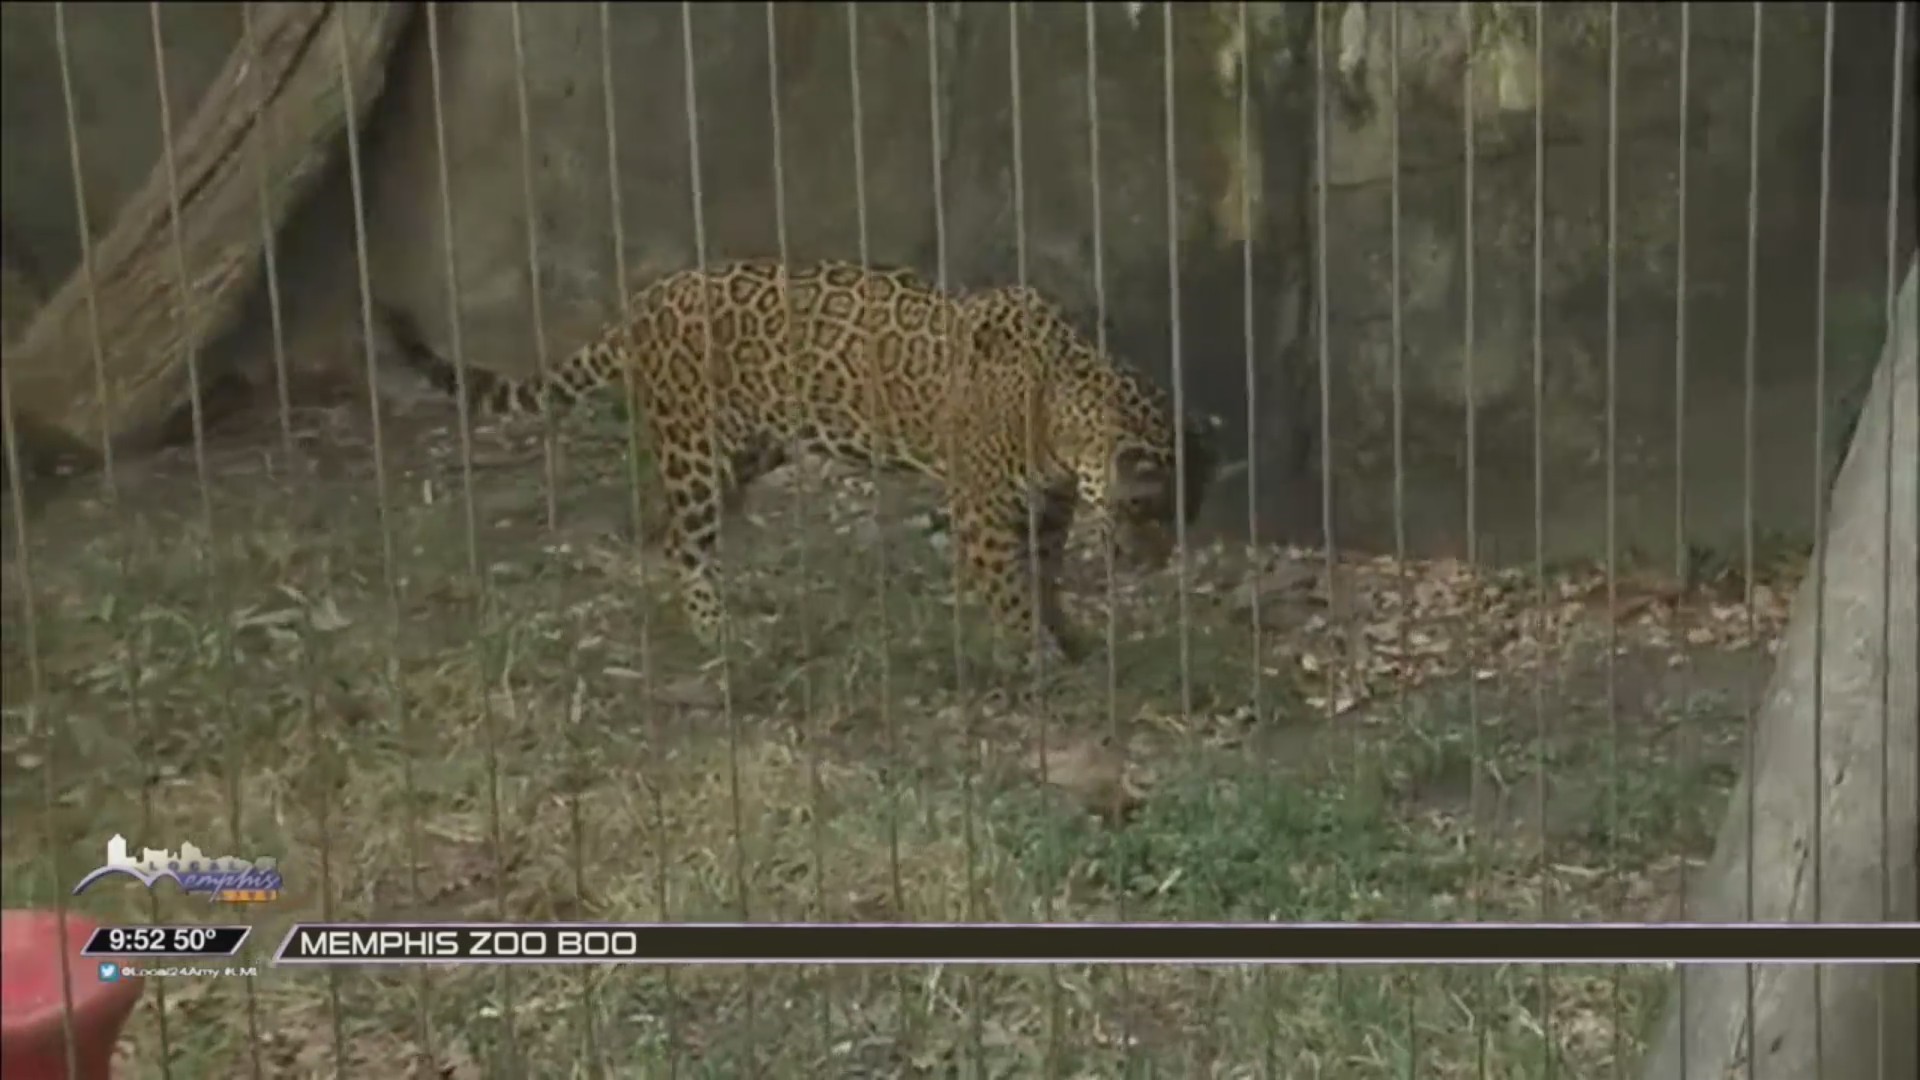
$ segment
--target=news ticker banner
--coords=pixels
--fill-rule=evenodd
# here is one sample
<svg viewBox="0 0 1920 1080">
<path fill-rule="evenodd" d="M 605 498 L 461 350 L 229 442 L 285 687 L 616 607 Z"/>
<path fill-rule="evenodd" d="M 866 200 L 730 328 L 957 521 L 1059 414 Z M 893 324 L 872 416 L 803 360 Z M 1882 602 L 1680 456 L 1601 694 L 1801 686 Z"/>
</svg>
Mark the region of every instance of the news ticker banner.
<svg viewBox="0 0 1920 1080">
<path fill-rule="evenodd" d="M 643 964 L 1106 964 L 1129 963 L 1379 964 L 1920 963 L 1920 923 L 1834 924 L 861 924 L 685 923 L 681 924 L 305 923 L 292 926 L 272 958 L 275 965 L 337 965 L 446 963 Z M 211 927 L 217 939 L 175 938 L 183 928 L 109 928 L 96 932 L 86 955 L 232 955 L 246 938 L 246 927 Z M 179 948 L 197 944 L 206 952 L 141 952 L 136 946 Z M 142 931 L 164 932 L 150 943 Z"/>
<path fill-rule="evenodd" d="M 275 965 L 339 965 L 444 963 L 871 964 L 988 963 L 1004 964 L 1223 963 L 1359 964 L 1920 963 L 1920 923 L 1846 924 L 884 924 L 465 924 L 331 923 L 292 926 L 273 957 Z M 100 927 L 81 949 L 87 957 L 235 957 L 251 934 L 248 925 Z"/>
</svg>

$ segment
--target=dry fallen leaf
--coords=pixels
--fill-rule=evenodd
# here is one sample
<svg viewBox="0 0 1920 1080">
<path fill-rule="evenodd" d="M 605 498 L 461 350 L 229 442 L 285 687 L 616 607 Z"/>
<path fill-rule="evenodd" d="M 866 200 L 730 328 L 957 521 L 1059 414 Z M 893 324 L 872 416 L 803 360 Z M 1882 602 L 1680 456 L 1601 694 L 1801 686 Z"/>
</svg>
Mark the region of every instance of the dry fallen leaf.
<svg viewBox="0 0 1920 1080">
<path fill-rule="evenodd" d="M 1291 663 L 1304 680 L 1303 690 L 1311 707 L 1342 712 L 1395 690 L 1474 671 L 1481 680 L 1562 662 L 1569 651 L 1604 639 L 1610 620 L 1619 645 L 1668 653 L 1673 664 L 1684 647 L 1740 648 L 1775 639 L 1785 625 L 1794 573 L 1782 567 L 1775 580 L 1753 585 L 1751 607 L 1708 586 L 1689 587 L 1646 574 L 1616 578 L 1610 595 L 1605 570 L 1594 566 L 1558 572 L 1541 581 L 1526 569 L 1478 570 L 1457 559 L 1395 561 L 1390 556 L 1343 558 L 1334 575 L 1341 603 L 1294 623 L 1291 633 L 1271 638 L 1269 660 Z M 1251 596 L 1267 596 L 1273 582 L 1294 574 L 1307 590 L 1324 596 L 1323 555 L 1290 549 L 1285 562 L 1252 571 L 1234 593 L 1244 607 Z"/>
</svg>

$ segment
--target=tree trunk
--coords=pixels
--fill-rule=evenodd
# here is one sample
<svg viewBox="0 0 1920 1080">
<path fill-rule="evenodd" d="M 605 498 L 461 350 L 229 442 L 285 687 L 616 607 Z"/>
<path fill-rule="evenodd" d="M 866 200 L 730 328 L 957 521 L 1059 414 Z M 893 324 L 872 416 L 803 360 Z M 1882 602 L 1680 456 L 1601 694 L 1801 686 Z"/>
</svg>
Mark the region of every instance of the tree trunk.
<svg viewBox="0 0 1920 1080">
<path fill-rule="evenodd" d="M 98 393 L 85 273 L 76 267 L 7 352 L 9 395 L 22 423 L 57 432 L 76 444 L 98 446 L 103 430 L 119 444 L 148 443 L 188 398 L 187 362 L 230 326 L 263 269 L 260 181 L 253 154 L 263 153 L 270 229 L 276 230 L 315 182 L 334 153 L 345 125 L 362 121 L 385 80 L 387 60 L 411 9 L 404 3 L 290 3 L 251 5 L 251 43 L 244 38 L 189 120 L 176 128 L 180 228 L 190 282 L 183 318 L 172 228 L 172 186 L 164 153 L 92 251 L 106 398 Z M 348 118 L 342 88 L 342 32 L 356 115 Z"/>
<path fill-rule="evenodd" d="M 1817 868 L 1821 921 L 1911 921 L 1915 918 L 1920 706 L 1916 699 L 1916 382 L 1915 270 L 1909 269 L 1873 384 L 1836 483 L 1824 540 L 1825 596 L 1817 596 L 1811 574 L 1801 588 L 1769 690 L 1758 714 L 1754 765 L 1733 795 L 1713 859 L 1702 875 L 1689 916 L 1700 921 L 1812 921 Z M 1751 1045 L 1753 1076 L 1912 1079 L 1916 1076 L 1916 974 L 1913 966 L 1719 966 L 1682 969 L 1684 998 L 1676 988 L 1643 1075 L 1648 1080 L 1741 1075 Z M 1823 655 L 1821 709 L 1815 712 L 1815 650 Z M 1824 611 L 1824 644 L 1816 636 L 1815 603 Z M 1748 1010 L 1747 971 L 1752 970 L 1752 1014 Z M 1752 866 L 1751 911 L 1746 884 Z"/>
</svg>

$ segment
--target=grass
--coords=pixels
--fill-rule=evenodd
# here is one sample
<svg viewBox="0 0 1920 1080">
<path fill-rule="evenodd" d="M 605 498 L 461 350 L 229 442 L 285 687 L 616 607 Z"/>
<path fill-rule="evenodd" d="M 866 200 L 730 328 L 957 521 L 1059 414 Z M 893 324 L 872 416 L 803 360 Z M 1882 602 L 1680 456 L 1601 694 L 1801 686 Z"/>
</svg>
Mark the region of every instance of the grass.
<svg viewBox="0 0 1920 1080">
<path fill-rule="evenodd" d="M 1671 707 L 1664 654 L 1628 671 L 1634 706 L 1608 718 L 1576 640 L 1550 678 L 1551 737 L 1537 743 L 1529 674 L 1505 672 L 1475 686 L 1440 677 L 1328 720 L 1298 659 L 1329 633 L 1311 594 L 1271 598 L 1260 658 L 1235 590 L 1254 572 L 1238 553 L 1195 553 L 1184 668 L 1174 626 L 1176 575 L 1118 583 L 1112 680 L 1099 660 L 1039 686 L 986 663 L 992 638 L 971 608 L 956 622 L 946 564 L 909 519 L 914 492 L 889 484 L 879 526 L 863 484 L 794 475 L 756 495 L 730 547 L 730 601 L 741 621 L 724 682 L 682 630 L 674 590 L 632 553 L 621 436 L 603 423 L 568 433 L 557 530 L 545 528 L 538 453 L 482 439 L 476 457 L 474 551 L 450 439 L 417 420 L 388 424 L 392 601 L 369 448 L 344 413 L 306 413 L 301 475 L 246 431 L 211 446 L 213 534 L 203 533 L 191 463 L 177 455 L 124 468 L 118 506 L 77 488 L 48 501 L 29 523 L 31 575 L 10 548 L 5 619 L 4 901 L 49 907 L 118 831 L 143 844 L 275 854 L 291 894 L 265 911 L 214 912 L 167 889 L 95 888 L 74 906 L 107 921 L 254 919 L 256 976 L 150 985 L 121 1047 L 125 1076 L 523 1076 L 630 1075 L 1491 1076 L 1590 1075 L 1639 1053 L 1665 983 L 1657 969 L 1070 968 L 280 971 L 263 961 L 289 922 L 306 919 L 1097 919 L 1352 919 L 1650 915 L 1670 901 L 1671 867 L 1706 852 L 1736 757 L 1739 714 L 1708 694 Z M 1105 628 L 1101 573 L 1081 566 L 1074 610 L 1091 633 Z M 1677 723 L 1695 738 L 1684 755 L 1666 735 Z"/>
</svg>

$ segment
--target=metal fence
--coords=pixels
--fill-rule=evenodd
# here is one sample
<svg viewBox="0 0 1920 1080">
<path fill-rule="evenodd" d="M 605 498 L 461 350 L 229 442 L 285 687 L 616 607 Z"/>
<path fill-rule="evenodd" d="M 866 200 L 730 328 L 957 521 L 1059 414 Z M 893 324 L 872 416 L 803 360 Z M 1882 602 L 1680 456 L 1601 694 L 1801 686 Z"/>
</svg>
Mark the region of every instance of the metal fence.
<svg viewBox="0 0 1920 1080">
<path fill-rule="evenodd" d="M 1723 850 L 1757 851 L 1764 708 L 1809 713 L 1808 890 L 1770 908 L 1772 866 L 1745 858 L 1744 914 L 1862 918 L 1858 897 L 1828 898 L 1838 828 L 1870 828 L 1885 857 L 1871 893 L 1882 920 L 1912 896 L 1894 879 L 1900 777 L 1889 646 L 1913 612 L 1879 604 L 1877 645 L 1852 629 L 1852 656 L 1826 648 L 1829 577 L 1855 573 L 1803 552 L 1770 567 L 1755 445 L 1770 438 L 1758 409 L 1765 5 L 1752 4 L 1739 544 L 1721 575 L 1706 571 L 1690 531 L 1689 149 L 1693 5 L 1678 6 L 1670 547 L 1651 570 L 1625 566 L 1620 411 L 1652 398 L 1620 384 L 1620 5 L 1586 5 L 1606 35 L 1603 530 L 1594 566 L 1556 563 L 1550 552 L 1546 5 L 1460 5 L 1460 337 L 1464 514 L 1457 559 L 1414 553 L 1403 231 L 1401 5 L 1363 16 L 1388 20 L 1391 551 L 1365 550 L 1335 534 L 1353 482 L 1337 471 L 1343 363 L 1336 326 L 1328 127 L 1351 71 L 1343 25 L 1361 5 L 1313 5 L 1303 58 L 1314 123 L 1305 217 L 1311 329 L 1294 358 L 1315 392 L 1320 449 L 1307 472 L 1274 477 L 1256 318 L 1255 81 L 1260 5 L 1125 7 L 1170 59 L 1162 65 L 1168 338 L 1163 346 L 1177 422 L 1191 414 L 1175 63 L 1184 21 L 1217 18 L 1239 44 L 1232 137 L 1239 184 L 1245 536 L 1179 526 L 1179 555 L 1166 573 L 1134 578 L 1094 551 L 1076 569 L 1082 620 L 1102 627 L 1101 655 L 1066 670 L 1026 672 L 987 661 L 985 621 L 955 599 L 955 543 L 921 511 L 937 500 L 875 465 L 769 479 L 782 493 L 728 522 L 727 592 L 734 627 L 716 657 L 686 637 L 675 587 L 646 541 L 645 416 L 553 416 L 529 430 L 489 428 L 458 404 L 396 410 L 379 402 L 394 352 L 369 254 L 367 157 L 394 150 L 351 119 L 360 109 L 343 18 L 336 36 L 351 210 L 352 310 L 367 394 L 344 405 L 301 401 L 284 325 L 303 295 L 288 279 L 261 122 L 244 126 L 259 222 L 272 404 L 215 425 L 202 409 L 209 349 L 182 320 L 191 425 L 183 445 L 134 458 L 103 431 L 96 479 L 43 480 L 26 474 L 12 389 L 6 417 L 12 546 L 7 560 L 6 900 L 110 919 L 203 922 L 195 902 L 169 891 L 101 890 L 69 898 L 109 834 L 273 852 L 290 890 L 276 905 L 240 912 L 269 944 L 296 920 L 1667 920 L 1697 906 L 1728 797 L 1747 800 Z M 402 975 L 257 969 L 223 980 L 155 980 L 127 1029 L 121 1075 L 1596 1075 L 1638 1067 L 1657 1035 L 1669 976 L 1654 968 L 422 968 Z M 1473 103 L 1486 78 L 1487 19 L 1518 19 L 1510 69 L 1533 85 L 1530 348 L 1518 381 L 1533 450 L 1526 461 L 1533 551 L 1496 566 L 1479 515 L 1486 422 L 1476 404 L 1487 279 L 1476 269 L 1477 170 L 1486 167 Z M 598 5 L 608 217 L 627 222 L 619 113 L 648 106 L 615 93 L 614 23 L 652 19 L 680 35 L 684 125 L 660 121 L 687 145 L 693 266 L 718 263 L 708 220 L 695 33 L 718 15 Z M 529 342 L 540 370 L 557 364 L 537 207 L 542 123 L 528 90 L 527 28 L 548 10 L 511 4 Z M 449 318 L 433 335 L 466 377 L 463 272 L 443 78 L 448 22 L 439 4 L 419 12 Z M 1108 293 L 1111 194 L 1101 184 L 1104 4 L 1084 6 L 1091 308 L 1076 313 L 1106 353 L 1114 306 Z M 120 393 L 103 347 L 68 7 L 52 4 L 61 84 L 38 107 L 64 109 L 96 396 Z M 932 266 L 951 289 L 950 118 L 940 106 L 949 12 L 925 4 Z M 875 96 L 918 89 L 862 82 L 874 45 L 859 32 L 873 8 L 844 8 L 849 163 L 858 243 L 844 254 L 873 263 L 865 110 Z M 774 6 L 764 9 L 773 252 L 797 266 L 790 226 L 796 145 L 779 66 L 792 55 Z M 164 7 L 151 5 L 172 281 L 177 310 L 193 310 Z M 1835 472 L 1827 274 L 1813 300 L 1811 536 L 1841 524 L 1828 519 Z M 1883 301 L 1872 354 L 1895 327 L 1901 236 L 1907 9 L 1895 13 Z M 1886 476 L 1875 526 L 1882 597 L 1912 568 L 1896 571 L 1895 363 L 1886 361 L 1885 445 L 1854 445 L 1849 462 Z M 1822 824 L 1838 781 L 1822 740 L 1874 741 L 1879 818 Z M 1028 83 L 1009 87 L 1013 273 L 1029 283 Z M 1796 588 L 1812 622 L 1811 689 L 1760 693 Z M 1285 546 L 1262 508 L 1275 485 L 1318 480 L 1319 541 Z M 1817 260 L 1827 266 L 1837 6 L 1825 6 Z M 611 232 L 613 307 L 645 283 L 628 254 L 642 239 Z M 1878 701 L 1878 713 L 1834 719 L 1827 704 L 1839 668 L 1851 703 Z M 1023 5 L 1007 5 L 1005 55 L 1022 68 Z M 1883 984 L 1879 1031 L 1898 1028 L 1898 997 Z M 240 50 L 256 49 L 256 5 L 243 5 Z M 1748 967 L 1746 1008 L 1772 990 Z"/>
</svg>

